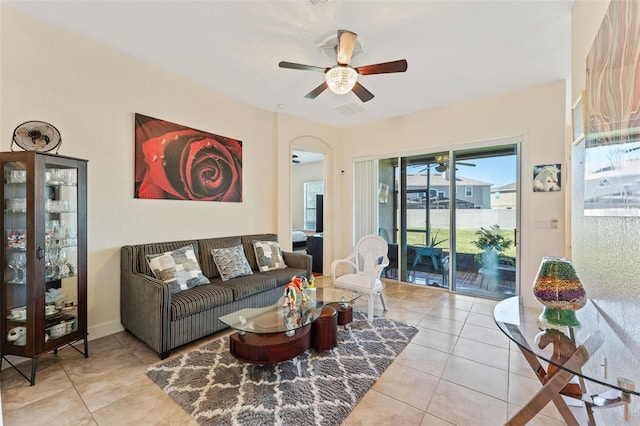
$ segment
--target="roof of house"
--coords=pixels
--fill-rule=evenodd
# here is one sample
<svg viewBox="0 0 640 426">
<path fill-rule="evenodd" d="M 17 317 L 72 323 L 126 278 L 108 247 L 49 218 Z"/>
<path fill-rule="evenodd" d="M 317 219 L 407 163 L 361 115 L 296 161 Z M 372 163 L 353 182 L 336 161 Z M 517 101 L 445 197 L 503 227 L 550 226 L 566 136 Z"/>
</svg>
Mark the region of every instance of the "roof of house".
<svg viewBox="0 0 640 426">
<path fill-rule="evenodd" d="M 516 182 L 514 182 L 509 184 L 497 187 L 493 187 L 491 188 L 491 192 L 501 192 L 516 191 Z"/>
</svg>

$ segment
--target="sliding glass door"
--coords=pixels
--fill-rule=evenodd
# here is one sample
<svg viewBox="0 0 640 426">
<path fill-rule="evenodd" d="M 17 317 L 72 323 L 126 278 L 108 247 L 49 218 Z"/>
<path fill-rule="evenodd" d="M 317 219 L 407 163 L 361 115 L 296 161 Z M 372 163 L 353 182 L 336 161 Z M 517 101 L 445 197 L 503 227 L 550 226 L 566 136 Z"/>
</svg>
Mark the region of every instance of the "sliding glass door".
<svg viewBox="0 0 640 426">
<path fill-rule="evenodd" d="M 457 292 L 496 298 L 505 298 L 517 294 L 517 258 L 516 235 L 518 217 L 517 144 L 504 146 L 453 152 L 451 174 L 455 181 L 456 205 L 453 217 L 455 225 L 453 235 L 455 257 L 451 258 L 450 267 L 452 271 L 451 289 Z"/>
<path fill-rule="evenodd" d="M 448 151 L 378 160 L 379 189 L 378 206 L 379 234 L 389 242 L 390 265 L 385 272 L 386 277 L 416 284 L 447 289 L 462 293 L 500 298 L 516 294 L 517 262 L 515 239 L 518 211 L 517 144 L 468 150 Z"/>
</svg>

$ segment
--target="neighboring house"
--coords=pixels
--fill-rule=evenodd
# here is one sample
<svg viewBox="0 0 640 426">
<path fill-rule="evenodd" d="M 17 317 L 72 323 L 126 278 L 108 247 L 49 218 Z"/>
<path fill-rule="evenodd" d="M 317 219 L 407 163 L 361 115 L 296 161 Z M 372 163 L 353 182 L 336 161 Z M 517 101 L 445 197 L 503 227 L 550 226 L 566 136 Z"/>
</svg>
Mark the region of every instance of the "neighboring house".
<svg viewBox="0 0 640 426">
<path fill-rule="evenodd" d="M 407 176 L 408 208 L 415 208 L 422 209 L 426 208 L 426 196 L 425 192 L 428 184 L 430 189 L 430 207 L 433 209 L 449 209 L 449 173 L 431 173 L 430 175 L 424 174 L 413 174 Z M 489 209 L 492 207 L 490 194 L 491 184 L 489 183 L 467 178 L 462 176 L 456 176 L 456 202 L 458 208 L 479 209 Z"/>
<path fill-rule="evenodd" d="M 514 182 L 509 184 L 498 187 L 491 187 L 491 209 L 516 209 L 516 183 Z"/>
</svg>

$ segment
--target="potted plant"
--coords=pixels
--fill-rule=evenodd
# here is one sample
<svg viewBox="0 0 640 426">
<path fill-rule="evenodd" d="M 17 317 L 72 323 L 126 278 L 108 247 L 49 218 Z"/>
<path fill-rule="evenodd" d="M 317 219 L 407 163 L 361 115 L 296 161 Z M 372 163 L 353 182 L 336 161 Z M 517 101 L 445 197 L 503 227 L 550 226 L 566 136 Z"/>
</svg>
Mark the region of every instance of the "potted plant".
<svg viewBox="0 0 640 426">
<path fill-rule="evenodd" d="M 482 227 L 476 232 L 477 240 L 471 242 L 481 251 L 474 256 L 475 261 L 484 268 L 494 268 L 498 265 L 500 256 L 508 249 L 510 248 L 513 242 L 511 239 L 506 238 L 499 233 L 499 225 L 492 225 L 487 229 Z"/>
</svg>

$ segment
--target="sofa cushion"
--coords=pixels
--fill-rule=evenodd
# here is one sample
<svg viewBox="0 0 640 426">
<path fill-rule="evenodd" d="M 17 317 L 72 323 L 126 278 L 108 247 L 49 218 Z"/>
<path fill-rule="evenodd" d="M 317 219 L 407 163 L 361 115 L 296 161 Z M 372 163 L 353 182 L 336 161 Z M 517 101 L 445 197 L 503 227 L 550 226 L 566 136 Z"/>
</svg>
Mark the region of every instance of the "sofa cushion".
<svg viewBox="0 0 640 426">
<path fill-rule="evenodd" d="M 198 243 L 194 240 L 184 240 L 182 241 L 162 242 L 138 245 L 138 271 L 146 275 L 153 277 L 154 275 L 147 261 L 147 255 L 160 254 L 176 250 L 189 245 L 193 246 L 195 255 L 198 257 Z"/>
<path fill-rule="evenodd" d="M 179 249 L 161 254 L 147 255 L 147 260 L 154 275 L 157 279 L 169 285 L 171 293 L 175 293 L 204 284 L 208 284 L 209 280 L 202 274 L 193 247 L 190 245 Z"/>
<path fill-rule="evenodd" d="M 306 269 L 294 268 L 288 267 L 288 268 L 269 271 L 267 272 L 262 272 L 254 275 L 262 275 L 266 276 L 271 277 L 276 280 L 277 286 L 282 286 L 284 292 L 284 286 L 292 280 L 293 276 L 303 276 L 308 279 L 307 274 L 308 274 Z"/>
<path fill-rule="evenodd" d="M 171 320 L 173 321 L 217 307 L 233 302 L 233 293 L 231 289 L 213 284 L 206 284 L 172 295 L 171 300 Z"/>
<path fill-rule="evenodd" d="M 203 273 L 207 278 L 215 278 L 220 276 L 219 272 L 211 254 L 213 249 L 234 247 L 242 244 L 239 236 L 234 237 L 229 237 L 211 238 L 198 240 L 199 251 L 202 255 L 200 261 Z"/>
<path fill-rule="evenodd" d="M 270 241 L 254 241 L 254 246 L 257 264 L 260 271 L 264 272 L 277 269 L 282 269 L 287 267 L 282 255 L 282 251 L 278 242 Z"/>
<path fill-rule="evenodd" d="M 258 265 L 256 260 L 254 247 L 253 243 L 256 241 L 277 241 L 277 236 L 274 234 L 256 234 L 250 235 L 241 236 L 241 239 L 245 254 L 250 266 L 254 270 L 258 270 Z"/>
<path fill-rule="evenodd" d="M 279 286 L 276 277 L 261 273 L 257 273 L 250 276 L 246 276 L 238 277 L 228 281 L 222 281 L 218 279 L 211 282 L 215 284 L 229 289 L 233 291 L 233 299 L 237 300 L 265 291 L 275 288 Z"/>
<path fill-rule="evenodd" d="M 241 245 L 238 246 L 227 248 L 212 249 L 213 258 L 220 274 L 220 278 L 224 281 L 227 281 L 233 278 L 250 275 L 253 273 L 248 263 Z"/>
</svg>

